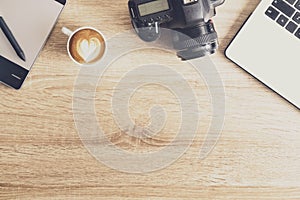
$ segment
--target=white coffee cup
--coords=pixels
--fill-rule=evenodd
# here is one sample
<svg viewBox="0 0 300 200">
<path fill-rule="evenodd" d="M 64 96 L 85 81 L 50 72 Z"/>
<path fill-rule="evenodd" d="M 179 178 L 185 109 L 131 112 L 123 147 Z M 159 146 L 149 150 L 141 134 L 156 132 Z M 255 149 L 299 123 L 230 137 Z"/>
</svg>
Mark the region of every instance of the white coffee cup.
<svg viewBox="0 0 300 200">
<path fill-rule="evenodd" d="M 102 33 L 98 30 L 94 28 L 90 27 L 81 27 L 74 31 L 72 31 L 65 27 L 63 27 L 62 30 L 63 33 L 68 36 L 67 48 L 68 54 L 72 61 L 77 64 L 81 66 L 87 65 L 91 65 L 96 63 L 99 62 L 106 52 L 106 46 L 105 41 L 106 41 Z M 94 36 L 92 37 L 84 35 L 84 33 L 90 33 Z M 82 38 L 79 34 L 83 34 Z M 76 47 L 73 46 L 76 45 Z M 79 38 L 74 38 L 77 37 Z"/>
</svg>

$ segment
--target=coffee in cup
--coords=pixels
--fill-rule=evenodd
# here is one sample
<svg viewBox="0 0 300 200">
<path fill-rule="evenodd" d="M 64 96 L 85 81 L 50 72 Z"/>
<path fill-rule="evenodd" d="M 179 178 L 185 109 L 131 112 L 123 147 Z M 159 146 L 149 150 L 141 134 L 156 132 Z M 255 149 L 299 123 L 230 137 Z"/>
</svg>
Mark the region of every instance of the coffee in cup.
<svg viewBox="0 0 300 200">
<path fill-rule="evenodd" d="M 80 65 L 88 65 L 93 64 L 100 60 L 104 55 L 106 47 L 105 42 L 105 40 L 102 34 L 97 30 L 93 28 L 89 27 L 83 27 L 73 32 L 66 28 L 62 28 L 63 34 L 64 33 L 69 36 L 68 45 L 67 43 L 67 48 L 69 55 L 74 62 Z"/>
</svg>

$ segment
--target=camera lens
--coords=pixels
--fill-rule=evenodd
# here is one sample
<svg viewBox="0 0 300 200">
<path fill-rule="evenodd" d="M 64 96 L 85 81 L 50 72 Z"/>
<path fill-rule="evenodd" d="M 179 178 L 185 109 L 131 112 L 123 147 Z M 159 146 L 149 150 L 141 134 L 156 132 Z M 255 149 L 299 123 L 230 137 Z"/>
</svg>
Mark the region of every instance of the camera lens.
<svg viewBox="0 0 300 200">
<path fill-rule="evenodd" d="M 176 32 L 173 33 L 173 40 L 174 48 L 178 51 L 177 56 L 184 60 L 188 60 L 201 57 L 215 53 L 218 48 L 218 37 L 216 32 L 212 21 L 211 20 L 206 23 L 204 21 L 199 24 L 195 26 L 182 29 L 176 29 Z"/>
</svg>

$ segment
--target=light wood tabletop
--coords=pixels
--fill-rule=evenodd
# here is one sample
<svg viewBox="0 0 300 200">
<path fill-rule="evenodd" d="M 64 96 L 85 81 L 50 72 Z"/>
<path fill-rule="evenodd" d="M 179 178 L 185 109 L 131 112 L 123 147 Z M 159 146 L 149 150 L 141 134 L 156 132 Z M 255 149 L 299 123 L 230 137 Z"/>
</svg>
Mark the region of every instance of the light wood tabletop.
<svg viewBox="0 0 300 200">
<path fill-rule="evenodd" d="M 95 90 L 94 105 L 96 120 L 112 145 L 134 156 L 145 155 L 150 152 L 159 152 L 171 143 L 178 132 L 181 122 L 181 102 L 170 89 L 159 84 L 141 85 L 130 98 L 128 113 L 119 113 L 119 115 L 130 115 L 135 127 L 128 126 L 128 130 L 133 130 L 137 127 L 147 127 L 151 121 L 149 113 L 154 106 L 159 105 L 165 109 L 166 119 L 164 126 L 157 134 L 150 137 L 140 137 L 130 134 L 119 127 L 111 104 L 115 89 L 123 76 L 141 65 L 152 63 L 166 64 L 183 76 L 195 94 L 199 111 L 199 120 L 192 117 L 193 112 L 187 120 L 191 122 L 198 122 L 195 137 L 190 146 L 189 142 L 194 138 L 179 139 L 175 145 L 189 147 L 182 155 L 171 164 L 167 163 L 158 170 L 148 171 L 144 173 L 132 173 L 122 170 L 125 165 L 134 172 L 140 172 L 139 162 L 124 159 L 114 160 L 120 166 L 105 164 L 105 159 L 110 160 L 109 153 L 88 149 L 81 134 L 83 130 L 90 131 L 89 112 L 82 113 L 74 108 L 75 83 L 82 68 L 72 62 L 68 56 L 66 48 L 67 38 L 60 30 L 64 26 L 73 30 L 83 26 L 91 26 L 100 30 L 108 40 L 131 29 L 130 19 L 127 6 L 127 1 L 69 0 L 61 16 L 48 41 L 21 90 L 16 91 L 3 85 L 0 86 L 0 199 L 226 199 L 300 199 L 300 112 L 294 107 L 272 91 L 225 58 L 224 53 L 226 47 L 244 22 L 257 5 L 260 0 L 228 0 L 221 6 L 217 8 L 217 16 L 213 18 L 220 40 L 220 49 L 211 58 L 224 85 L 226 110 L 223 129 L 216 145 L 206 158 L 200 159 L 199 154 L 214 116 L 209 88 L 202 77 L 186 64 L 178 60 L 175 53 L 153 49 L 145 49 L 121 56 L 107 68 Z M 184 86 L 173 77 L 172 85 L 180 90 Z M 168 158 L 163 153 L 157 157 L 163 165 Z M 94 140 L 95 149 L 107 144 Z M 146 159 L 144 164 L 151 167 L 151 159 Z M 137 37 L 133 32 L 129 32 L 137 42 Z M 101 158 L 96 160 L 95 151 Z M 135 79 L 146 79 L 146 75 Z M 220 86 L 212 84 L 212 88 Z M 121 43 L 116 48 L 125 45 Z M 172 76 L 165 79 L 172 80 Z M 162 73 L 161 79 L 166 76 Z"/>
</svg>

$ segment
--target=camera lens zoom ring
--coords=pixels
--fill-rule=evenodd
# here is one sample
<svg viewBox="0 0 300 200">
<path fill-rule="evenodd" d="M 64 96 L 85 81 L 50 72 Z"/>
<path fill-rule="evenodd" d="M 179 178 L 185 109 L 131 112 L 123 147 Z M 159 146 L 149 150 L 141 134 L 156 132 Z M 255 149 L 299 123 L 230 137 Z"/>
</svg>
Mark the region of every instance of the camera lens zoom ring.
<svg viewBox="0 0 300 200">
<path fill-rule="evenodd" d="M 189 39 L 178 42 L 175 44 L 175 48 L 179 50 L 189 48 L 200 46 L 205 46 L 203 45 L 209 44 L 214 41 L 217 40 L 218 37 L 216 32 L 215 32 L 213 33 L 212 33 L 200 36 L 196 38 L 189 38 Z"/>
</svg>

